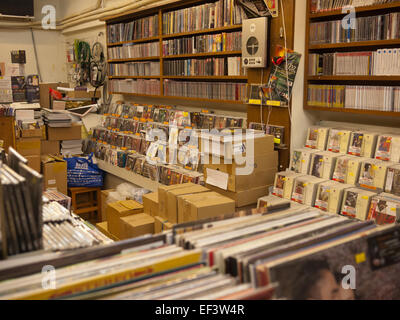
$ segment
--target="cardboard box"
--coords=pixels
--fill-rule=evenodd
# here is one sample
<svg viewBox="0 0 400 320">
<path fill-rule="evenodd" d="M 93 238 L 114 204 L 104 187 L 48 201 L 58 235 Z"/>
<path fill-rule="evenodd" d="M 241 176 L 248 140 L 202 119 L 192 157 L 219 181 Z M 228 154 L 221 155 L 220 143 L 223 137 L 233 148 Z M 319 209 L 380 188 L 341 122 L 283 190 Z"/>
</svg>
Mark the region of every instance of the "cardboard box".
<svg viewBox="0 0 400 320">
<path fill-rule="evenodd" d="M 60 141 L 56 141 L 44 140 L 41 143 L 41 154 L 44 155 L 59 155 L 60 153 Z"/>
<path fill-rule="evenodd" d="M 18 132 L 18 137 L 21 138 L 37 138 L 44 139 L 46 138 L 46 134 L 44 130 L 45 128 L 46 127 L 41 127 L 37 129 L 19 129 Z"/>
<path fill-rule="evenodd" d="M 185 183 L 187 184 L 182 184 L 167 186 L 160 186 L 158 189 L 159 214 L 158 215 L 164 218 L 167 218 L 167 192 L 176 189 L 182 188 L 186 188 L 190 186 L 194 186 L 196 184 L 190 183 Z"/>
<path fill-rule="evenodd" d="M 67 83 L 42 83 L 39 85 L 40 89 L 40 104 L 42 108 L 46 108 L 50 109 L 51 107 L 50 95 L 49 90 L 50 88 L 56 90 L 58 86 L 59 87 L 64 87 L 69 88 L 69 84 Z"/>
<path fill-rule="evenodd" d="M 173 224 L 164 218 L 163 218 L 159 216 L 155 216 L 154 219 L 155 219 L 154 232 L 156 234 L 162 233 L 163 232 L 167 230 L 169 230 L 173 228 L 174 224 Z"/>
<path fill-rule="evenodd" d="M 70 91 L 66 92 L 66 97 L 73 99 L 79 99 L 81 98 L 86 99 L 90 99 L 94 97 L 99 98 L 101 98 L 101 94 L 100 90 L 98 90 L 96 91 L 96 95 L 94 94 L 94 90 L 92 91 L 85 91 L 77 90 L 75 91 Z"/>
<path fill-rule="evenodd" d="M 107 213 L 106 215 L 107 209 L 107 198 L 110 192 L 114 192 L 116 190 L 114 189 L 110 189 L 108 190 L 102 190 L 101 193 L 101 221 L 107 221 Z"/>
<path fill-rule="evenodd" d="M 39 173 L 41 172 L 41 157 L 39 156 L 25 156 L 25 157 L 28 161 L 28 166 L 33 169 Z"/>
<path fill-rule="evenodd" d="M 235 137 L 232 135 L 222 136 L 218 137 L 209 133 L 203 133 L 200 140 L 200 150 L 205 154 L 214 155 L 219 157 L 223 157 L 227 159 L 233 159 L 238 156 L 244 156 L 249 149 L 251 144 L 254 146 L 254 156 L 257 156 L 270 153 L 274 151 L 274 136 L 270 135 L 258 134 L 252 137 L 243 133 L 241 139 Z"/>
<path fill-rule="evenodd" d="M 137 237 L 148 234 L 154 234 L 155 219 L 149 215 L 144 213 L 141 213 L 131 216 L 122 217 L 120 220 L 121 239 L 128 239 Z"/>
<path fill-rule="evenodd" d="M 273 152 L 268 154 L 255 157 L 253 166 L 255 167 L 249 175 L 237 175 L 237 169 L 244 169 L 246 165 L 238 165 L 234 162 L 231 164 L 224 164 L 221 158 L 221 164 L 204 164 L 204 178 L 207 183 L 224 189 L 221 185 L 225 186 L 228 191 L 236 192 L 249 190 L 249 186 L 255 187 L 259 187 L 273 184 L 278 165 L 278 152 Z M 219 183 L 214 184 L 213 180 Z M 220 173 L 225 173 L 225 175 L 221 175 Z"/>
<path fill-rule="evenodd" d="M 56 189 L 60 192 L 67 195 L 68 190 L 67 189 L 67 164 L 62 158 L 53 156 L 42 156 L 41 165 L 42 172 L 44 177 L 44 186 L 45 190 L 48 189 Z"/>
<path fill-rule="evenodd" d="M 60 141 L 67 140 L 80 140 L 82 137 L 82 126 L 80 125 L 72 124 L 72 126 L 68 128 L 54 128 L 48 127 L 47 132 L 48 140 L 56 140 Z"/>
<path fill-rule="evenodd" d="M 113 235 L 108 231 L 108 222 L 106 221 L 99 223 L 96 224 L 96 228 L 106 236 L 111 239 L 115 241 L 119 241 L 119 239 Z"/>
<path fill-rule="evenodd" d="M 267 186 L 263 186 L 249 189 L 244 191 L 235 192 L 227 191 L 211 185 L 206 185 L 206 187 L 213 191 L 218 193 L 231 199 L 235 201 L 236 208 L 238 208 L 254 204 L 256 204 L 259 198 L 268 195 L 269 191 L 269 187 L 272 185 Z"/>
<path fill-rule="evenodd" d="M 52 105 L 52 110 L 55 110 L 62 111 L 66 109 L 66 101 L 58 100 L 53 100 Z"/>
<path fill-rule="evenodd" d="M 34 155 L 40 156 L 41 146 L 41 139 L 39 138 L 21 138 L 16 140 L 16 151 L 22 155 L 23 156 L 36 156 Z"/>
<path fill-rule="evenodd" d="M 166 201 L 167 214 L 166 218 L 169 222 L 173 223 L 177 223 L 178 221 L 178 196 L 191 194 L 195 194 L 209 191 L 209 189 L 199 185 L 195 185 L 184 188 L 180 188 L 172 190 L 167 191 L 167 203 Z"/>
<path fill-rule="evenodd" d="M 207 192 L 203 193 L 195 194 L 181 196 L 181 200 L 178 205 L 178 217 L 179 223 L 189 222 L 198 220 L 205 219 L 226 214 L 230 214 L 235 212 L 235 201 L 234 201 L 215 192 Z"/>
<path fill-rule="evenodd" d="M 137 202 L 133 200 L 126 200 L 124 201 L 120 201 L 108 204 L 106 212 L 109 230 L 111 233 L 120 239 L 122 239 L 121 224 L 120 222 L 121 218 L 136 214 L 143 213 L 143 206 Z"/>
<path fill-rule="evenodd" d="M 143 195 L 143 201 L 144 211 L 154 217 L 157 216 L 158 216 L 159 209 L 158 192 L 153 192 L 155 193 L 150 193 Z"/>
</svg>

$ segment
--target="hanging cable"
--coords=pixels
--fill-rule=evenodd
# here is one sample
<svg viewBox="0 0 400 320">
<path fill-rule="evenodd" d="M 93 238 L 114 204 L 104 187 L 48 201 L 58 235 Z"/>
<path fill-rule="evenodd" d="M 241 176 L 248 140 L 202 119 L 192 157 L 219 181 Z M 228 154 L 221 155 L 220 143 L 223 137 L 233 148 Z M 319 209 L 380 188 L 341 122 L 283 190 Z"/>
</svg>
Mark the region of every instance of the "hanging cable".
<svg viewBox="0 0 400 320">
<path fill-rule="evenodd" d="M 292 116 L 290 106 L 291 97 L 290 92 L 289 80 L 288 61 L 287 42 L 286 26 L 285 21 L 285 14 L 284 9 L 283 2 L 284 1 L 280 0 L 282 11 L 282 19 L 284 35 L 285 50 L 286 68 L 286 76 L 288 92 L 288 111 L 291 125 L 293 125 L 292 120 Z"/>
</svg>

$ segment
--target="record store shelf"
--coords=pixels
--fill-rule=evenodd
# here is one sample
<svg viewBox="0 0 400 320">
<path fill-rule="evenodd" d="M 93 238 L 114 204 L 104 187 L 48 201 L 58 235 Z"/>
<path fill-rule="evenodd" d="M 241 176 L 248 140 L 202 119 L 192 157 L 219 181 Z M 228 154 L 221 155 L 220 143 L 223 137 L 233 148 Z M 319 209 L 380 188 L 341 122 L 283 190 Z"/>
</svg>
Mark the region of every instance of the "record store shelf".
<svg viewBox="0 0 400 320">
<path fill-rule="evenodd" d="M 98 164 L 99 168 L 106 172 L 116 176 L 126 181 L 138 186 L 149 190 L 153 192 L 157 191 L 160 184 L 157 182 L 150 179 L 134 173 L 123 168 L 118 167 L 110 164 L 100 159 L 96 159 Z"/>
<path fill-rule="evenodd" d="M 351 113 L 361 115 L 368 115 L 398 118 L 400 117 L 400 112 L 364 109 L 340 108 L 314 106 L 310 106 L 308 100 L 308 89 L 310 84 L 349 85 L 384 86 L 392 87 L 397 86 L 400 81 L 400 75 L 385 75 L 381 76 L 371 75 L 320 75 L 316 76 L 308 75 L 306 71 L 304 79 L 304 93 L 303 110 L 312 111 Z M 334 43 L 310 44 L 310 26 L 312 23 L 333 21 L 340 19 L 349 13 L 340 9 L 336 10 L 324 11 L 316 13 L 311 13 L 311 6 L 312 0 L 307 0 L 306 30 L 305 51 L 304 59 L 305 61 L 305 70 L 309 69 L 310 60 L 309 55 L 314 53 L 321 54 L 328 52 L 343 52 L 348 53 L 356 51 L 375 51 L 379 49 L 400 47 L 400 39 L 393 39 L 361 41 Z M 400 0 L 394 2 L 377 4 L 373 5 L 357 7 L 354 9 L 358 17 L 366 17 L 386 14 L 400 11 Z"/>
</svg>

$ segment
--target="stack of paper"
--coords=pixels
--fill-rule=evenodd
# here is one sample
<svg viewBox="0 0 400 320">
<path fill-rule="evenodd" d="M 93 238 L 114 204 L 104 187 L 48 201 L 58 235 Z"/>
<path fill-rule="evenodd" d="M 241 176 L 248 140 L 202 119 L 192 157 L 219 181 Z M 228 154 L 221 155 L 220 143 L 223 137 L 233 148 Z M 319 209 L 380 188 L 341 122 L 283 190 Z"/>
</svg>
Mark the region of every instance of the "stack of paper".
<svg viewBox="0 0 400 320">
<path fill-rule="evenodd" d="M 62 141 L 61 146 L 62 144 L 61 154 L 65 156 L 68 155 L 79 155 L 83 154 L 82 149 L 82 140 L 64 140 L 66 141 Z"/>
</svg>

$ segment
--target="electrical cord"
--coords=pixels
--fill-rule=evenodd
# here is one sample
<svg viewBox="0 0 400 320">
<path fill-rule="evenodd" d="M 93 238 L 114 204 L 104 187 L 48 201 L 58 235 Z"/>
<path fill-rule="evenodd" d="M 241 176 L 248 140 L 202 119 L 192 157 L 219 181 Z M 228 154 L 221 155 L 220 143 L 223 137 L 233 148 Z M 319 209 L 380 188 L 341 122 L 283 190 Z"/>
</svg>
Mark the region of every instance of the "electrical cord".
<svg viewBox="0 0 400 320">
<path fill-rule="evenodd" d="M 282 11 L 282 19 L 284 35 L 285 49 L 285 54 L 286 64 L 285 62 L 286 70 L 286 76 L 288 92 L 288 110 L 290 122 L 293 127 L 291 108 L 290 110 L 290 107 L 291 98 L 290 91 L 289 75 L 288 66 L 288 61 L 287 42 L 287 38 L 285 20 L 285 14 L 284 9 L 283 2 L 284 1 L 280 0 Z"/>
</svg>

